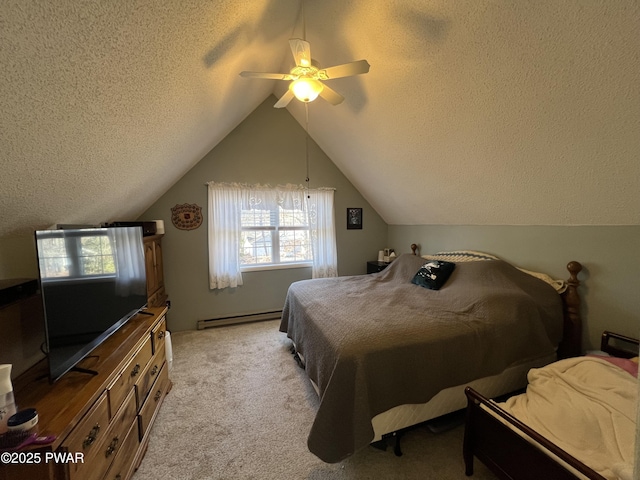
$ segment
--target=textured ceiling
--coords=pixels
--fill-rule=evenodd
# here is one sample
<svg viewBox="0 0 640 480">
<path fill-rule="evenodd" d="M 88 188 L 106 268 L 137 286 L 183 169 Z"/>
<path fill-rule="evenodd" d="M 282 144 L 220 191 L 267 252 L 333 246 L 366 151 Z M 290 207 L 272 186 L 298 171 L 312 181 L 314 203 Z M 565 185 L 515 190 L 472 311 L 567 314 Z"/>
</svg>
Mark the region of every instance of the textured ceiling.
<svg viewBox="0 0 640 480">
<path fill-rule="evenodd" d="M 324 67 L 364 58 L 372 65 L 369 74 L 330 82 L 347 100 L 336 108 L 320 100 L 309 105 L 309 130 L 314 139 L 389 224 L 640 224 L 640 158 L 640 8 L 637 1 L 540 1 L 308 0 L 305 4 L 307 35 L 314 56 Z M 138 216 L 272 93 L 283 94 L 284 82 L 241 79 L 239 71 L 284 71 L 290 60 L 287 38 L 301 35 L 298 0 L 69 1 L 3 1 L 0 5 L 0 149 L 0 236 L 19 234 L 56 223 L 85 223 Z M 295 101 L 287 108 L 303 124 L 304 109 Z"/>
</svg>

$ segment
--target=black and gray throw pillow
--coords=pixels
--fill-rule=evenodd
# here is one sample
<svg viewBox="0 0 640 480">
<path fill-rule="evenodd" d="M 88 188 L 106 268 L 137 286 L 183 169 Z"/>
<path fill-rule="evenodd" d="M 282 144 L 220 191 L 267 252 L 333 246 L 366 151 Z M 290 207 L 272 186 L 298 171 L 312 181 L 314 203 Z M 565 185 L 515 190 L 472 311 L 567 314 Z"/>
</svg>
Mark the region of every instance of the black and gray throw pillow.
<svg viewBox="0 0 640 480">
<path fill-rule="evenodd" d="M 431 260 L 424 264 L 412 279 L 412 283 L 427 288 L 434 290 L 438 290 L 445 284 L 455 267 L 455 263 L 446 261 L 436 260 Z"/>
</svg>

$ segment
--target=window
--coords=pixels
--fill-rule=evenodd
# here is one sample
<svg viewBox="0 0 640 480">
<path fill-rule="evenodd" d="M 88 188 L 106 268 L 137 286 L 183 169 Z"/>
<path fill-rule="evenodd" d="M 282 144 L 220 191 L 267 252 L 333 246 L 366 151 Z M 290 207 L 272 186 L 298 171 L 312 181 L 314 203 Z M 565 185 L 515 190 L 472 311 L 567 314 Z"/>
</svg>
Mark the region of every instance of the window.
<svg viewBox="0 0 640 480">
<path fill-rule="evenodd" d="M 312 277 L 337 276 L 337 257 L 335 245 L 335 234 L 333 204 L 333 189 L 322 189 L 306 190 L 302 187 L 289 185 L 274 187 L 255 185 L 229 184 L 209 182 L 209 210 L 208 215 L 210 288 L 217 289 L 242 285 L 241 269 L 270 268 L 281 268 L 285 266 L 312 265 Z"/>
<path fill-rule="evenodd" d="M 88 234 L 84 231 L 82 235 L 69 234 L 62 237 L 53 235 L 50 237 L 38 238 L 38 248 L 41 253 L 40 264 L 40 270 L 43 278 L 74 278 L 86 276 L 112 276 L 116 274 L 115 260 L 109 237 L 103 232 L 96 230 L 95 234 Z"/>
<path fill-rule="evenodd" d="M 240 264 L 244 267 L 249 266 L 284 264 L 310 264 L 312 257 L 310 241 L 308 220 L 305 210 L 298 208 L 287 209 L 280 206 L 276 206 L 269 209 L 242 209 L 241 216 Z"/>
</svg>

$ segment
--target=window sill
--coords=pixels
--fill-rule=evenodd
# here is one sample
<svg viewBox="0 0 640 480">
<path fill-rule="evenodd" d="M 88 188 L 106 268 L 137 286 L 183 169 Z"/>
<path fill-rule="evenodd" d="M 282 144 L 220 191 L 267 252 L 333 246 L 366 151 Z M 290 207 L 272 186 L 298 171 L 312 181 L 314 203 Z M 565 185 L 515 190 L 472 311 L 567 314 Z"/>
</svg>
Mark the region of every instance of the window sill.
<svg viewBox="0 0 640 480">
<path fill-rule="evenodd" d="M 244 273 L 245 272 L 261 271 L 272 270 L 289 269 L 298 268 L 308 268 L 312 267 L 312 262 L 300 262 L 298 263 L 293 263 L 271 264 L 256 265 L 246 266 L 241 266 L 240 271 Z"/>
</svg>

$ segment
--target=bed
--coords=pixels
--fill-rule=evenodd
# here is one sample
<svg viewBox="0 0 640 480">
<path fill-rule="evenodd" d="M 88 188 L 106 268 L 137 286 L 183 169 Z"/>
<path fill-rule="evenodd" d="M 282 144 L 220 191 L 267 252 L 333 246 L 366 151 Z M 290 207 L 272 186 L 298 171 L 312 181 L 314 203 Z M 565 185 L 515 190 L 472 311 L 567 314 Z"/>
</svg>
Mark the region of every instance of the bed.
<svg viewBox="0 0 640 480">
<path fill-rule="evenodd" d="M 500 478 L 518 480 L 539 478 L 600 480 L 607 479 L 632 480 L 633 474 L 634 442 L 636 427 L 638 384 L 638 340 L 610 332 L 603 332 L 601 349 L 606 355 L 592 354 L 560 360 L 542 368 L 532 370 L 528 376 L 529 384 L 526 392 L 498 403 L 470 388 L 465 391 L 468 401 L 463 452 L 467 476 L 472 475 L 474 457 L 478 458 Z M 634 355 L 635 362 L 628 359 Z"/>
<path fill-rule="evenodd" d="M 496 396 L 526 386 L 526 372 L 534 366 L 541 366 L 578 351 L 581 338 L 577 273 L 582 269 L 579 263 L 571 262 L 568 267 L 571 276 L 562 295 L 548 283 L 497 258 L 475 252 L 448 252 L 427 258 L 409 254 L 401 255 L 384 270 L 376 274 L 300 281 L 292 284 L 287 293 L 280 328 L 291 339 L 295 353 L 319 395 L 320 404 L 308 437 L 308 449 L 326 463 L 339 462 L 378 439 L 386 437 L 406 427 L 464 408 L 466 403 L 464 389 L 466 385 L 488 386 Z M 421 267 L 434 258 L 456 258 L 455 267 L 442 287 L 434 290 L 411 283 Z"/>
</svg>

